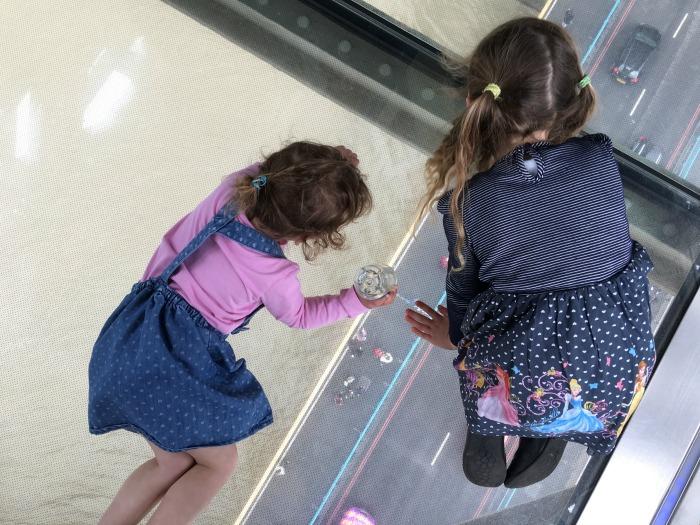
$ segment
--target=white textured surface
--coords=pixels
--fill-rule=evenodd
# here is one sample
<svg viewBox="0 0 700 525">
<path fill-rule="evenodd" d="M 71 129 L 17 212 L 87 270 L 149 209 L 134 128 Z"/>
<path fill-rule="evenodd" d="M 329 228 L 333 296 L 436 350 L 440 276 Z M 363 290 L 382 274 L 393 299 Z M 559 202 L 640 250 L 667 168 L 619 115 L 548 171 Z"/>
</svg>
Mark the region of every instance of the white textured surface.
<svg viewBox="0 0 700 525">
<path fill-rule="evenodd" d="M 357 151 L 377 201 L 374 213 L 349 229 L 349 249 L 342 253 L 330 253 L 302 270 L 303 287 L 308 294 L 329 293 L 350 285 L 357 269 L 366 262 L 388 260 L 408 228 L 421 187 L 424 156 L 157 0 L 97 1 L 9 0 L 2 4 L 3 44 L 0 48 L 0 66 L 5 73 L 0 89 L 0 236 L 4 244 L 0 265 L 0 283 L 4 296 L 0 326 L 0 472 L 0 523 L 63 524 L 94 524 L 123 480 L 149 453 L 141 438 L 123 431 L 95 438 L 86 432 L 87 365 L 93 341 L 106 317 L 141 274 L 162 233 L 200 200 L 228 173 L 257 159 L 261 151 L 271 152 L 285 140 L 305 138 L 350 146 Z M 198 523 L 230 523 L 256 483 L 348 327 L 348 323 L 308 332 L 290 330 L 263 313 L 252 323 L 252 330 L 231 342 L 268 391 L 275 413 L 275 424 L 242 444 L 238 472 Z"/>
<path fill-rule="evenodd" d="M 0 326 L 0 524 L 94 524 L 124 479 L 149 453 L 142 439 L 125 431 L 97 437 L 87 434 L 87 365 L 93 341 L 107 316 L 141 274 L 163 231 L 204 197 L 226 175 L 293 138 L 349 145 L 357 151 L 375 197 L 374 213 L 348 229 L 349 250 L 328 254 L 312 265 L 303 265 L 302 280 L 307 294 L 330 293 L 348 285 L 362 264 L 387 261 L 410 225 L 422 187 L 423 155 L 157 0 L 71 0 L 6 0 L 0 7 L 3 23 L 0 66 L 5 73 L 0 88 L 0 235 L 4 245 L 0 265 L 0 284 L 4 297 Z M 231 342 L 266 388 L 275 412 L 275 424 L 242 444 L 238 471 L 197 523 L 231 523 L 264 470 L 348 327 L 348 323 L 310 332 L 292 331 L 262 313 L 247 332 Z M 422 18 L 427 2 L 394 2 L 393 12 L 405 5 L 408 21 Z"/>
<path fill-rule="evenodd" d="M 489 31 L 498 25 L 510 19 L 522 16 L 537 16 L 538 13 L 518 0 L 363 0 L 368 4 L 381 11 L 408 27 L 435 41 L 440 47 L 461 56 L 468 54 Z"/>
</svg>

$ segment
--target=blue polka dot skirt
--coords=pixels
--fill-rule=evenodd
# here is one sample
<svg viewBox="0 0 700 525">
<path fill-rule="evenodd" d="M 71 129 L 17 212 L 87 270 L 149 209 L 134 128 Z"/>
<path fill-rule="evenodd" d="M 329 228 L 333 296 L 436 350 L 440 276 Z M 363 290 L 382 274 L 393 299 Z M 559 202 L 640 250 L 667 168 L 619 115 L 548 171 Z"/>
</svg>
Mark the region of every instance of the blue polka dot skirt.
<svg viewBox="0 0 700 525">
<path fill-rule="evenodd" d="M 470 304 L 462 328 L 464 334 L 454 366 L 458 372 L 462 398 L 468 423 L 474 433 L 482 435 L 512 435 L 537 438 L 556 437 L 586 445 L 590 454 L 610 454 L 629 417 L 639 402 L 655 362 L 655 350 L 651 325 L 647 275 L 653 265 L 644 249 L 635 242 L 630 263 L 614 277 L 594 285 L 566 291 L 535 293 L 499 293 L 491 289 L 477 296 Z"/>
<path fill-rule="evenodd" d="M 201 230 L 167 267 L 161 276 L 136 284 L 106 322 L 94 346 L 89 366 L 89 387 L 88 416 L 90 432 L 97 435 L 121 428 L 138 433 L 164 450 L 175 452 L 196 448 L 230 444 L 246 438 L 272 422 L 271 408 L 260 384 L 247 368 L 244 359 L 237 359 L 225 335 L 209 324 L 195 308 L 166 284 L 175 270 L 211 236 L 217 234 L 274 257 L 285 257 L 277 242 L 236 220 L 236 209 L 227 205 Z M 233 334 L 247 329 L 247 323 L 262 306 L 249 314 Z"/>
<path fill-rule="evenodd" d="M 224 335 L 211 326 L 200 314 L 161 280 L 156 279 L 136 284 L 105 324 L 95 344 L 89 367 L 89 393 L 88 416 L 90 433 L 99 434 L 118 429 L 124 429 L 139 433 L 163 449 L 174 452 L 200 447 L 230 444 L 249 436 L 272 422 L 271 408 L 260 384 L 246 368 L 245 360 L 236 358 Z"/>
</svg>

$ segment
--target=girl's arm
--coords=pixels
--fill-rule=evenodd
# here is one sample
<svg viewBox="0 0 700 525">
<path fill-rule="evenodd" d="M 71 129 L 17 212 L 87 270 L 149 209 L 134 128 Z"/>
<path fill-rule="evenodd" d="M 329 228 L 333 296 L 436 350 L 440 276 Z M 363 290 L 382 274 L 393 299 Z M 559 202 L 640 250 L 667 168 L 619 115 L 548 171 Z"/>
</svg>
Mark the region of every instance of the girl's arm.
<svg viewBox="0 0 700 525">
<path fill-rule="evenodd" d="M 355 317 L 367 311 L 352 288 L 342 290 L 339 295 L 330 295 L 314 297 L 305 297 L 302 292 L 300 284 L 296 276 L 297 268 L 290 267 L 290 271 L 266 290 L 261 299 L 268 311 L 278 320 L 293 328 L 315 328 L 331 324 L 339 320 Z"/>
<path fill-rule="evenodd" d="M 449 323 L 449 338 L 456 347 L 463 337 L 461 327 L 469 302 L 479 293 L 486 289 L 487 285 L 481 282 L 478 277 L 479 265 L 468 238 L 465 242 L 463 251 L 464 265 L 459 271 L 455 270 L 459 265 L 459 261 L 454 253 L 457 236 L 451 214 L 448 212 L 443 214 L 443 227 L 448 241 L 449 255 L 446 283 L 447 303 L 447 308 Z"/>
</svg>

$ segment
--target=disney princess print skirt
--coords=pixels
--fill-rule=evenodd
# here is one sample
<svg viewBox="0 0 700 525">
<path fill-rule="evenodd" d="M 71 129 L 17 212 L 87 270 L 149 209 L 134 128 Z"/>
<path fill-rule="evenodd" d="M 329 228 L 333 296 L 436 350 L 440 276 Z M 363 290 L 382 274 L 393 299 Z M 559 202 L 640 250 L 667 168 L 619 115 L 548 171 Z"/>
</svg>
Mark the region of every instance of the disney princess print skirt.
<svg viewBox="0 0 700 525">
<path fill-rule="evenodd" d="M 510 435 L 539 438 L 556 437 L 586 445 L 589 454 L 609 454 L 643 392 L 654 365 L 656 356 L 651 325 L 647 274 L 652 268 L 651 260 L 641 245 L 635 243 L 630 263 L 616 275 L 607 280 L 590 286 L 564 291 L 533 293 L 500 293 L 490 289 L 477 296 L 470 304 L 462 326 L 464 336 L 453 364 L 459 376 L 461 394 L 468 423 L 472 432 L 482 435 Z"/>
</svg>

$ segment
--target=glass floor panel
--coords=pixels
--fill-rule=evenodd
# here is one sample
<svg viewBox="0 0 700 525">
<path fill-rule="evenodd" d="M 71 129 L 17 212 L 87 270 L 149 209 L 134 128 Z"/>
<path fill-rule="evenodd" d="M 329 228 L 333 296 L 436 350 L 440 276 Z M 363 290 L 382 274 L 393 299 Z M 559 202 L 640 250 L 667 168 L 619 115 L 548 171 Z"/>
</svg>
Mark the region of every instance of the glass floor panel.
<svg viewBox="0 0 700 525">
<path fill-rule="evenodd" d="M 329 254 L 302 271 L 302 284 L 309 295 L 329 293 L 347 286 L 358 266 L 372 261 L 396 263 L 403 298 L 439 303 L 443 298 L 445 241 L 439 221 L 427 219 L 413 241 L 407 234 L 422 192 L 422 165 L 464 103 L 433 52 L 400 32 L 386 45 L 381 21 L 363 22 L 354 3 L 337 0 L 190 0 L 101 2 L 17 2 L 4 12 L 6 41 L 0 59 L 8 74 L 0 107 L 4 205 L 0 210 L 9 255 L 0 263 L 0 283 L 11 300 L 1 320 L 3 406 L 0 467 L 7 474 L 0 485 L 0 523 L 95 523 L 131 470 L 148 458 L 148 445 L 125 432 L 92 439 L 86 429 L 86 374 L 91 345 L 108 315 L 140 275 L 164 231 L 216 187 L 227 173 L 258 160 L 287 140 L 306 139 L 347 145 L 357 150 L 375 196 L 374 213 L 348 229 L 349 250 Z M 559 468 L 544 483 L 522 490 L 482 489 L 466 482 L 460 467 L 466 427 L 451 353 L 412 338 L 403 319 L 404 302 L 357 321 L 308 332 L 290 330 L 262 313 L 251 331 L 231 341 L 264 386 L 275 410 L 275 425 L 241 444 L 241 465 L 198 523 L 230 523 L 235 516 L 253 525 L 336 523 L 353 507 L 383 525 L 563 523 L 576 514 L 601 465 L 571 444 Z M 633 176 L 638 167 L 623 165 L 632 234 L 648 248 L 657 266 L 652 276 L 654 321 L 660 339 L 668 340 L 693 284 L 687 284 L 700 252 L 700 225 L 697 198 L 663 175 Z M 667 100 L 680 100 L 666 138 L 651 137 L 666 151 L 663 163 L 677 172 L 696 151 L 691 99 L 673 95 L 686 84 L 678 83 Z M 616 86 L 604 80 L 607 94 L 620 87 L 620 142 L 639 136 L 627 118 L 636 100 L 631 86 Z M 663 113 L 650 86 L 635 113 L 642 134 Z M 502 1 L 497 5 L 518 7 L 498 17 L 522 14 L 524 2 Z M 651 0 L 637 1 L 629 20 L 651 5 Z M 361 346 L 340 344 L 354 334 L 366 339 Z M 559 16 L 566 3 L 560 0 L 552 16 Z M 341 17 L 333 9 L 350 5 Z M 692 16 L 684 28 L 698 28 Z M 678 27 L 678 11 L 668 27 Z M 676 58 L 668 70 L 680 71 Z M 683 30 L 675 42 L 687 42 Z M 508 440 L 511 455 L 517 440 Z"/>
<path fill-rule="evenodd" d="M 454 353 L 433 346 L 409 334 L 402 317 L 406 304 L 398 300 L 391 308 L 370 313 L 358 324 L 334 369 L 271 475 L 244 522 L 248 524 L 338 524 L 345 513 L 364 511 L 380 524 L 508 524 L 521 523 L 556 524 L 566 520 L 576 510 L 575 489 L 590 458 L 582 445 L 570 443 L 558 468 L 544 482 L 522 489 L 482 488 L 467 482 L 462 471 L 461 456 L 467 430 L 456 376 L 451 363 Z M 439 263 L 445 249 L 440 221 L 428 219 L 396 260 L 401 295 L 410 302 L 418 297 L 435 306 L 444 300 L 444 270 Z M 673 300 L 673 292 L 653 282 L 652 301 L 654 328 L 658 327 Z M 517 447 L 517 438 L 506 438 L 506 453 L 510 460 Z"/>
</svg>

